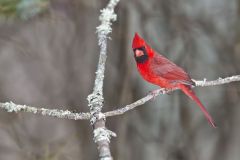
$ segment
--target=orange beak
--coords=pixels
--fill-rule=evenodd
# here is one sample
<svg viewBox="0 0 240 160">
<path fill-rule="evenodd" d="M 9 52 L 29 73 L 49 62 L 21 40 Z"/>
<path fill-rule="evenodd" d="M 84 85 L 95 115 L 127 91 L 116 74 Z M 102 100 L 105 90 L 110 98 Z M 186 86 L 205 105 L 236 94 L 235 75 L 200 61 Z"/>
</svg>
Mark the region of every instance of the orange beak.
<svg viewBox="0 0 240 160">
<path fill-rule="evenodd" d="M 135 55 L 136 57 L 140 57 L 140 56 L 144 55 L 143 51 L 137 49 L 136 51 L 135 49 Z"/>
</svg>

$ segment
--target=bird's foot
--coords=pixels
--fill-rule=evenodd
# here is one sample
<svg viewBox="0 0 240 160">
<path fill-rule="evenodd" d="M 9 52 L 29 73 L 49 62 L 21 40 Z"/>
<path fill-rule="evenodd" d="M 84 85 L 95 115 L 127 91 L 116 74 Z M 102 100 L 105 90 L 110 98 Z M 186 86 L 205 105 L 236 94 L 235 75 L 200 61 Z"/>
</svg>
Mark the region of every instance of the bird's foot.
<svg viewBox="0 0 240 160">
<path fill-rule="evenodd" d="M 166 89 L 168 88 L 164 88 L 160 90 L 162 91 L 161 92 L 162 94 L 166 94 L 170 95 L 173 90 L 174 89 L 168 89 L 170 88 Z"/>
<path fill-rule="evenodd" d="M 159 94 L 159 90 L 152 90 L 154 91 L 149 91 L 149 94 L 152 95 L 153 98 L 150 100 L 152 101 L 156 100 L 155 99 Z"/>
<path fill-rule="evenodd" d="M 149 90 L 149 94 L 153 96 L 152 100 L 156 100 L 154 99 L 160 94 L 168 94 L 169 95 L 174 89 L 161 88 L 161 89 L 150 91 Z"/>
<path fill-rule="evenodd" d="M 160 90 L 161 95 L 162 94 L 168 94 L 169 90 L 170 89 L 162 88 Z"/>
</svg>

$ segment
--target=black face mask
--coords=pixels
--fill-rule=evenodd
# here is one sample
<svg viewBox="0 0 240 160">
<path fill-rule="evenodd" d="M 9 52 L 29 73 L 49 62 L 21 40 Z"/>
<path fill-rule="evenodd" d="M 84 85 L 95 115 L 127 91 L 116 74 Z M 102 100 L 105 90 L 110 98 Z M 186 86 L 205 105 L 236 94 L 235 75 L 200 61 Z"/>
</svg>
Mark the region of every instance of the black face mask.
<svg viewBox="0 0 240 160">
<path fill-rule="evenodd" d="M 132 51 L 134 51 L 134 57 L 137 63 L 143 63 L 147 61 L 149 57 L 148 57 L 145 47 L 143 46 L 144 47 L 136 48 Z M 137 57 L 135 53 L 137 51 L 135 50 L 139 50 L 143 52 L 143 55 Z"/>
</svg>

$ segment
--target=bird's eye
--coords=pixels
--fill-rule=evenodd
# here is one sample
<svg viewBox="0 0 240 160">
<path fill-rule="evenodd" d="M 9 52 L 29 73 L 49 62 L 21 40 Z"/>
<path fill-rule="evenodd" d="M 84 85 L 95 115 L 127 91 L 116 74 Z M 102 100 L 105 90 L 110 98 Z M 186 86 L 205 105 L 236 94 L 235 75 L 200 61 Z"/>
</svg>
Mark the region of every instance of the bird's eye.
<svg viewBox="0 0 240 160">
<path fill-rule="evenodd" d="M 139 48 L 140 50 L 145 51 L 146 50 L 144 46 L 143 46 Z"/>
<path fill-rule="evenodd" d="M 136 52 L 134 51 L 138 50 L 145 51 L 146 50 L 144 46 L 138 48 L 136 48 L 132 51 Z"/>
</svg>

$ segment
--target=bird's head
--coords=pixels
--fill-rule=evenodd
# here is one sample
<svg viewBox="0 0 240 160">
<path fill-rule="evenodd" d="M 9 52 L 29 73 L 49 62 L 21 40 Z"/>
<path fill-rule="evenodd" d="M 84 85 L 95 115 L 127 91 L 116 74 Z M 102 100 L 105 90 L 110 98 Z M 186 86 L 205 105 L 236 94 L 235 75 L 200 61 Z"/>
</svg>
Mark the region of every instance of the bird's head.
<svg viewBox="0 0 240 160">
<path fill-rule="evenodd" d="M 132 46 L 132 47 L 134 54 L 135 59 L 137 63 L 143 63 L 147 61 L 149 57 L 152 57 L 153 56 L 153 52 L 151 48 L 148 45 L 138 34 L 139 33 L 135 33 L 135 35 L 133 39 Z"/>
</svg>

